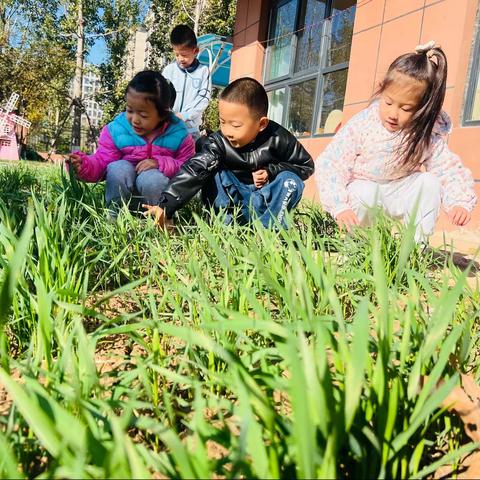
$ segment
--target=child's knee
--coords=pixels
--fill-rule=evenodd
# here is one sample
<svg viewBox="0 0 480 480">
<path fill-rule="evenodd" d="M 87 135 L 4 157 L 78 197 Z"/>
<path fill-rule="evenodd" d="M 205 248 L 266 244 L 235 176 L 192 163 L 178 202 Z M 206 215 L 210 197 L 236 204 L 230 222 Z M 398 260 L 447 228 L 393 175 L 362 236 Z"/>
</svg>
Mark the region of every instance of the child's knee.
<svg viewBox="0 0 480 480">
<path fill-rule="evenodd" d="M 281 184 L 283 189 L 287 192 L 291 194 L 299 197 L 302 195 L 304 188 L 304 184 L 300 177 L 296 174 L 292 172 L 288 171 L 284 171 L 277 175 L 277 179 Z"/>
<path fill-rule="evenodd" d="M 372 209 L 381 205 L 379 185 L 373 181 L 363 180 L 355 180 L 346 187 L 352 203 L 352 206 L 355 211 L 359 209 Z"/>
<path fill-rule="evenodd" d="M 137 190 L 142 194 L 147 193 L 158 193 L 158 196 L 165 189 L 169 182 L 169 178 L 165 176 L 162 172 L 153 169 L 142 172 L 137 176 L 136 183 Z"/>
<path fill-rule="evenodd" d="M 437 176 L 429 172 L 422 172 L 419 176 L 421 186 L 421 190 L 424 195 L 428 195 L 430 197 L 435 197 L 440 196 L 441 187 L 440 182 Z"/>
<path fill-rule="evenodd" d="M 107 181 L 126 181 L 133 178 L 135 174 L 135 169 L 133 165 L 129 162 L 125 160 L 117 160 L 119 161 L 112 162 L 107 165 L 106 176 Z"/>
</svg>

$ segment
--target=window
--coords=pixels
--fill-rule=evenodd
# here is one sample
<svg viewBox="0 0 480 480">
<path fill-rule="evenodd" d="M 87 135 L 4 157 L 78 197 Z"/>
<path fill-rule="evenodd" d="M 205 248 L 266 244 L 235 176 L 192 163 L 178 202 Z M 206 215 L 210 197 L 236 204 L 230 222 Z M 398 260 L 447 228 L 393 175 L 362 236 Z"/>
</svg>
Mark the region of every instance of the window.
<svg viewBox="0 0 480 480">
<path fill-rule="evenodd" d="M 467 125 L 480 125 L 480 28 L 478 28 L 476 42 L 475 42 L 472 65 L 470 75 L 470 81 L 468 86 L 465 110 L 464 123 Z"/>
<path fill-rule="evenodd" d="M 334 134 L 341 119 L 345 93 L 356 4 L 356 0 L 278 0 L 273 2 L 270 19 L 269 33 L 264 72 L 264 81 L 269 97 L 269 117 L 289 129 L 298 136 Z"/>
</svg>

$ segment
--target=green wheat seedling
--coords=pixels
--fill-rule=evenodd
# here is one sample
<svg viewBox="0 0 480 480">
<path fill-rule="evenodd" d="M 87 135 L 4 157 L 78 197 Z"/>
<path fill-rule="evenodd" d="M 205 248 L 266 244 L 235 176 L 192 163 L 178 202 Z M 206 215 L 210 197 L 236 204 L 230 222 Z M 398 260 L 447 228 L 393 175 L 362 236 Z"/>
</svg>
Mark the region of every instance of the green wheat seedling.
<svg viewBox="0 0 480 480">
<path fill-rule="evenodd" d="M 3 172 L 6 189 L 0 203 L 0 398 L 3 402 L 0 412 L 1 477 L 124 478 L 166 477 L 171 478 L 326 478 L 384 478 L 427 477 L 443 464 L 453 464 L 477 446 L 464 437 L 463 430 L 440 405 L 457 382 L 459 372 L 477 372 L 479 293 L 467 284 L 468 270 L 461 272 L 450 262 L 432 270 L 432 256 L 415 246 L 412 226 L 395 225 L 381 217 L 374 226 L 347 234 L 338 231 L 328 215 L 307 202 L 288 220 L 291 228 L 266 230 L 258 224 L 224 226 L 224 216 L 202 211 L 197 203 L 180 212 L 173 234 L 157 230 L 153 222 L 123 208 L 116 223 L 108 222 L 100 185 L 83 185 L 60 169 L 43 169 L 39 178 L 27 170 Z M 23 195 L 21 206 L 16 204 L 15 189 Z"/>
</svg>

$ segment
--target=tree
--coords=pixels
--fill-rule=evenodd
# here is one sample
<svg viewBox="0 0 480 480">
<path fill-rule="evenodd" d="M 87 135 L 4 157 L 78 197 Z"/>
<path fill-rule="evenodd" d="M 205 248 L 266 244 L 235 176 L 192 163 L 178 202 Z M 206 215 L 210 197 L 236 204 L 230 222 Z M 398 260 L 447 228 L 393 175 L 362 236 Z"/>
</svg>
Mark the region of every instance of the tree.
<svg viewBox="0 0 480 480">
<path fill-rule="evenodd" d="M 124 96 L 126 81 L 124 77 L 126 52 L 128 41 L 133 32 L 140 24 L 141 11 L 145 8 L 141 3 L 128 0 L 103 0 L 102 5 L 103 12 L 102 21 L 104 36 L 107 48 L 107 60 L 99 66 L 102 87 L 102 91 L 97 97 L 97 101 L 102 104 L 105 122 L 109 121 L 123 108 Z"/>
<path fill-rule="evenodd" d="M 21 96 L 17 105 L 18 113 L 28 118 L 33 123 L 30 133 L 34 135 L 44 128 L 49 119 L 55 119 L 69 102 L 68 97 L 70 80 L 73 72 L 72 53 L 69 43 L 57 35 L 58 29 L 50 28 L 54 23 L 50 17 L 49 9 L 54 8 L 54 2 L 50 1 L 21 0 L 13 2 L 2 0 L 0 6 L 0 101 L 5 100 L 15 91 Z"/>
<path fill-rule="evenodd" d="M 0 15 L 0 34 L 2 50 L 0 72 L 2 91 L 2 98 L 8 94 L 7 89 L 13 89 L 10 80 L 14 80 L 14 88 L 22 97 L 21 107 L 26 111 L 34 122 L 33 131 L 37 128 L 42 128 L 51 123 L 51 116 L 58 127 L 59 118 L 65 116 L 63 110 L 69 111 L 74 99 L 76 118 L 79 119 L 81 90 L 83 69 L 83 58 L 94 39 L 85 35 L 98 32 L 100 27 L 98 11 L 98 5 L 92 0 L 20 0 L 14 3 L 9 0 L 1 0 Z M 70 85 L 74 70 L 76 74 L 75 87 L 72 100 L 70 93 Z M 11 34 L 13 30 L 10 25 L 16 21 L 16 37 Z M 74 135 L 74 144 L 79 141 Z"/>
<path fill-rule="evenodd" d="M 235 20 L 236 0 L 152 0 L 149 14 L 146 21 L 147 27 L 151 33 L 149 39 L 151 46 L 150 67 L 155 68 L 161 68 L 172 55 L 169 39 L 170 32 L 174 25 L 186 24 L 195 29 L 195 25 L 198 21 L 198 36 L 207 33 L 214 33 L 219 35 L 232 36 Z"/>
</svg>

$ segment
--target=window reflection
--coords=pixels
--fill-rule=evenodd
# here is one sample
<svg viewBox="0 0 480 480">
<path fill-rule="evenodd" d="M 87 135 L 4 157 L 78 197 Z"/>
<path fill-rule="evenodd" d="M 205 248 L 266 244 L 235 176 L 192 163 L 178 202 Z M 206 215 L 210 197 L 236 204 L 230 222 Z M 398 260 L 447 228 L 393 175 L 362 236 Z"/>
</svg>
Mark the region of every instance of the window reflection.
<svg viewBox="0 0 480 480">
<path fill-rule="evenodd" d="M 269 111 L 268 115 L 270 119 L 280 124 L 282 123 L 283 119 L 283 113 L 285 108 L 286 102 L 286 88 L 282 88 L 272 91 L 268 92 L 269 104 Z"/>
<path fill-rule="evenodd" d="M 349 61 L 355 14 L 355 0 L 335 0 L 333 4 L 332 17 L 328 20 L 331 24 L 327 54 L 327 65 L 330 66 Z"/>
<path fill-rule="evenodd" d="M 308 0 L 304 9 L 303 19 L 301 24 L 304 29 L 299 32 L 298 37 L 298 41 L 296 51 L 295 68 L 295 72 L 303 71 L 319 65 L 322 35 L 326 6 L 326 0 Z"/>
<path fill-rule="evenodd" d="M 476 80 L 476 86 L 473 91 L 473 100 L 471 116 L 470 120 L 476 121 L 480 121 L 480 60 L 477 65 Z M 472 75 L 475 73 L 473 72 L 470 74 Z"/>
<path fill-rule="evenodd" d="M 265 77 L 270 102 L 269 117 L 282 124 L 298 136 L 332 134 L 339 128 L 343 114 L 343 107 L 352 39 L 356 7 L 356 0 L 271 0 L 272 4 L 269 34 L 269 45 L 266 52 Z M 480 102 L 476 102 L 476 110 L 480 109 Z"/>
<path fill-rule="evenodd" d="M 296 16 L 297 4 L 297 0 L 291 0 L 281 4 L 272 12 L 272 18 L 269 37 L 272 39 L 272 43 L 267 47 L 267 56 L 266 79 L 269 80 L 289 74 L 292 51 L 292 42 L 293 36 L 290 34 L 294 31 Z"/>
<path fill-rule="evenodd" d="M 336 132 L 339 128 L 342 117 L 348 70 L 343 70 L 337 71 L 324 75 L 322 102 L 319 114 L 317 130 L 316 131 L 317 134 L 331 134 Z"/>
<path fill-rule="evenodd" d="M 302 136 L 311 135 L 312 131 L 313 111 L 314 111 L 316 87 L 317 79 L 312 79 L 293 86 L 291 87 L 290 98 L 288 126 L 291 132 L 298 136 Z"/>
</svg>

